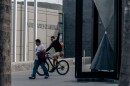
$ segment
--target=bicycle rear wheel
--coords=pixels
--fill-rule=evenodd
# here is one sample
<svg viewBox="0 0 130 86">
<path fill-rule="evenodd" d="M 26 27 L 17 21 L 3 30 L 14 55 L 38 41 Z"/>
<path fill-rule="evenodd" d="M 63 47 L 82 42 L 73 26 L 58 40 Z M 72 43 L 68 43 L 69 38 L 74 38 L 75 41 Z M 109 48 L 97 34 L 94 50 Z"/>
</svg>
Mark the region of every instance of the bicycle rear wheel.
<svg viewBox="0 0 130 86">
<path fill-rule="evenodd" d="M 37 74 L 40 76 L 44 76 L 44 73 L 42 68 L 41 65 L 38 69 Z M 46 61 L 45 64 L 45 65 L 48 71 L 49 71 L 49 65 Z"/>
<path fill-rule="evenodd" d="M 67 74 L 69 70 L 69 63 L 67 61 L 63 60 L 62 60 L 58 62 L 57 61 L 57 66 L 56 71 L 57 69 L 58 74 L 63 75 Z"/>
</svg>

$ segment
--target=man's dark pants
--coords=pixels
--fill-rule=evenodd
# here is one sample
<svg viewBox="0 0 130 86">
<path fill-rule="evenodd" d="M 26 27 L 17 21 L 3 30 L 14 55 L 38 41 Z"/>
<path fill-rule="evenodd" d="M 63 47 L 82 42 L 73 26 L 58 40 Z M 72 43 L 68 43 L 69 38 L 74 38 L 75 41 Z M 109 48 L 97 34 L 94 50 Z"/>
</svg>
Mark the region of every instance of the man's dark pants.
<svg viewBox="0 0 130 86">
<path fill-rule="evenodd" d="M 38 62 L 40 61 L 36 60 L 34 62 L 33 73 L 32 71 L 32 76 L 36 76 L 36 73 L 38 69 L 39 65 L 42 65 L 41 66 L 43 70 L 44 74 L 47 76 L 49 76 L 47 68 L 45 66 L 45 62 L 42 62 L 41 64 Z"/>
</svg>

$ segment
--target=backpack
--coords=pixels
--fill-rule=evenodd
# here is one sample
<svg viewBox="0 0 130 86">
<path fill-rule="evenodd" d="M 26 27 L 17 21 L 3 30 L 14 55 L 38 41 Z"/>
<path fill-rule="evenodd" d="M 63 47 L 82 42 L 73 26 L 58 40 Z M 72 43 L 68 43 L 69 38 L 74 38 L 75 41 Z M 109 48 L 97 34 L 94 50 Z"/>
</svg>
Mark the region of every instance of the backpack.
<svg viewBox="0 0 130 86">
<path fill-rule="evenodd" d="M 45 53 L 46 52 L 41 51 L 37 53 L 39 62 L 41 65 L 42 62 L 46 62 Z"/>
</svg>

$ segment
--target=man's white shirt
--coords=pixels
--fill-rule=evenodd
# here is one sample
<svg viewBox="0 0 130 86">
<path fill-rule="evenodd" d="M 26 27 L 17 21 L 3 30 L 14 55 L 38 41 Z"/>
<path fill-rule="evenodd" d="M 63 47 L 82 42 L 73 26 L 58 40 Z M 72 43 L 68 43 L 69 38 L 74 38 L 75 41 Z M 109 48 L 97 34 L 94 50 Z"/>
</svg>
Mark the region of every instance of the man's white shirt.
<svg viewBox="0 0 130 86">
<path fill-rule="evenodd" d="M 36 47 L 35 52 L 35 59 L 38 60 L 38 58 L 36 54 L 36 53 L 44 50 L 45 49 L 43 44 L 40 44 L 40 45 Z"/>
</svg>

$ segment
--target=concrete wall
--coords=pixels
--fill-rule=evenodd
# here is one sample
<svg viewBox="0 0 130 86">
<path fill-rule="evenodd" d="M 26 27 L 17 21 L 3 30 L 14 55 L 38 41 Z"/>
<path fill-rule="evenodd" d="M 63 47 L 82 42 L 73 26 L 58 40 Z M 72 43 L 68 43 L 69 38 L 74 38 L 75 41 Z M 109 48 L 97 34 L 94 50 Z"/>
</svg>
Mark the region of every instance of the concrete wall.
<svg viewBox="0 0 130 86">
<path fill-rule="evenodd" d="M 129 54 L 130 50 L 130 4 L 129 0 L 125 0 L 127 1 L 122 1 L 122 6 L 123 4 L 122 9 L 122 18 L 123 16 L 122 21 L 122 48 L 121 59 L 122 57 L 121 62 L 122 60 L 121 64 L 120 77 L 119 81 L 119 85 L 117 86 L 129 86 L 130 84 L 130 52 Z"/>
</svg>

